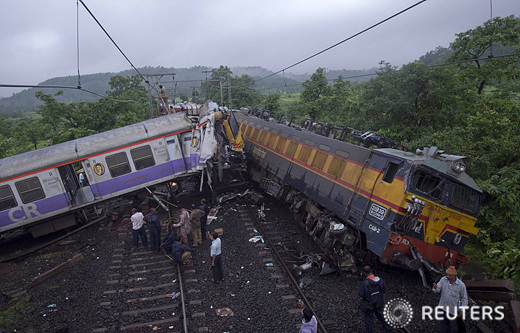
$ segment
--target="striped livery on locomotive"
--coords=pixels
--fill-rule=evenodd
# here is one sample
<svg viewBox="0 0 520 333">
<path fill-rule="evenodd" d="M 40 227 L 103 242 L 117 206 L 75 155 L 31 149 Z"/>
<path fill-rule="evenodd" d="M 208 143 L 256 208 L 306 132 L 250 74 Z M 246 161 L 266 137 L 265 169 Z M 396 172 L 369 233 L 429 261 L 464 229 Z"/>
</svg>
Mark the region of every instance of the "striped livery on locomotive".
<svg viewBox="0 0 520 333">
<path fill-rule="evenodd" d="M 243 114 L 236 114 L 244 137 L 246 155 L 251 166 L 251 176 L 271 194 L 289 204 L 297 219 L 302 222 L 323 248 L 336 259 L 340 267 L 348 265 L 350 252 L 357 249 L 367 249 L 385 263 L 420 271 L 424 281 L 424 266 L 432 273 L 438 273 L 449 264 L 467 264 L 469 260 L 462 252 L 469 237 L 478 233 L 475 224 L 482 198 L 482 192 L 476 184 L 464 171 L 470 160 L 465 157 L 448 155 L 434 146 L 415 153 L 389 148 L 370 149 L 317 134 L 312 132 Z"/>
</svg>

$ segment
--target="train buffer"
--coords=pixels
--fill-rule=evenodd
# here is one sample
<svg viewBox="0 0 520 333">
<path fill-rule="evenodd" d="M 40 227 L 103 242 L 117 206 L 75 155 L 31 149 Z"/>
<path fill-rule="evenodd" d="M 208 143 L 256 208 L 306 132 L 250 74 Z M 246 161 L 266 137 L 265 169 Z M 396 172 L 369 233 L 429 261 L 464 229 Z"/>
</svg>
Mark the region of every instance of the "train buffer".
<svg viewBox="0 0 520 333">
<path fill-rule="evenodd" d="M 494 302 L 505 304 L 505 321 L 514 328 L 514 332 L 520 332 L 520 301 L 518 301 L 515 292 L 515 285 L 513 279 L 506 279 L 503 280 L 464 281 L 468 294 L 468 296 L 475 300 Z"/>
</svg>

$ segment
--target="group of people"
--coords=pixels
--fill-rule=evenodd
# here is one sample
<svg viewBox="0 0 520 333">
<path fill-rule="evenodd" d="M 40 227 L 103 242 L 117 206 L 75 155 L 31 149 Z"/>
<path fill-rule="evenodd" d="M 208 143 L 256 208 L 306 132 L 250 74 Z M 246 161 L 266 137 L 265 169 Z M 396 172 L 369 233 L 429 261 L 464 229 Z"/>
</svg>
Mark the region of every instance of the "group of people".
<svg viewBox="0 0 520 333">
<path fill-rule="evenodd" d="M 180 210 L 179 223 L 173 224 L 174 230 L 171 234 L 166 236 L 162 242 L 162 248 L 171 253 L 172 259 L 179 263 L 184 264 L 188 263 L 191 259 L 192 253 L 207 238 L 211 239 L 212 243 L 210 250 L 212 261 L 213 282 L 217 283 L 224 280 L 221 253 L 221 241 L 217 232 L 210 232 L 206 230 L 209 208 L 206 203 L 206 199 L 202 199 L 198 208 L 192 209 L 191 214 L 184 208 Z M 135 208 L 133 208 L 131 217 L 132 227 L 132 244 L 135 251 L 138 247 L 140 238 L 145 248 L 148 247 L 148 241 L 145 229 L 145 222 L 148 226 L 151 246 L 150 247 L 151 251 L 158 252 L 161 250 L 161 224 L 154 207 L 150 209 L 150 213 L 145 216 Z M 192 246 L 189 245 L 190 234 L 192 239 Z"/>
<path fill-rule="evenodd" d="M 446 271 L 446 275 L 438 283 L 433 283 L 433 292 L 441 293 L 440 300 L 438 306 L 444 309 L 445 313 L 444 319 L 441 322 L 441 333 L 449 333 L 466 332 L 465 327 L 461 317 L 462 313 L 460 308 L 468 305 L 468 298 L 466 288 L 464 284 L 457 276 L 457 272 L 454 266 L 450 266 Z M 370 308 L 364 310 L 364 317 L 366 332 L 370 333 L 373 332 L 374 315 L 381 323 L 386 331 L 391 331 L 392 328 L 384 317 L 384 298 L 383 296 L 386 291 L 386 286 L 383 279 L 374 275 L 372 268 L 366 265 L 363 269 L 365 279 L 359 288 L 359 295 L 362 300 L 370 304 Z M 446 312 L 449 311 L 450 317 Z"/>
<path fill-rule="evenodd" d="M 450 316 L 445 315 L 441 323 L 441 333 L 457 333 L 466 332 L 460 308 L 468 305 L 468 298 L 466 288 L 464 284 L 457 276 L 457 272 L 454 266 L 450 266 L 446 271 L 446 275 L 437 283 L 433 284 L 433 292 L 441 293 L 439 304 L 445 311 L 449 311 Z M 359 288 L 360 302 L 365 302 L 369 306 L 360 306 L 363 312 L 366 332 L 371 333 L 374 331 L 373 325 L 374 321 L 374 315 L 381 323 L 385 331 L 389 332 L 393 329 L 385 319 L 384 314 L 384 295 L 386 292 L 386 285 L 382 278 L 376 276 L 370 266 L 365 266 L 363 269 L 364 279 Z M 311 310 L 303 305 L 302 301 L 298 302 L 302 309 L 302 324 L 299 333 L 317 333 L 317 321 Z"/>
</svg>

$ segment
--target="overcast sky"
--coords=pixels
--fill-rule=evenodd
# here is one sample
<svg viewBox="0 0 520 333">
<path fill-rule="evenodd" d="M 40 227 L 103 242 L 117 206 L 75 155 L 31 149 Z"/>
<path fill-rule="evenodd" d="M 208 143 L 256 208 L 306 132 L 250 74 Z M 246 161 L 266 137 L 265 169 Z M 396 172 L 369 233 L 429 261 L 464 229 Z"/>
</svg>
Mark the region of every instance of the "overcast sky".
<svg viewBox="0 0 520 333">
<path fill-rule="evenodd" d="M 217 0 L 82 0 L 136 67 L 152 66 L 175 67 L 212 66 L 260 66 L 273 71 L 278 71 L 341 41 L 414 4 L 420 0 Z M 380 60 L 384 60 L 396 66 L 401 66 L 440 46 L 448 47 L 458 33 L 474 28 L 490 18 L 491 0 L 428 0 L 389 21 L 289 70 L 292 74 L 312 73 L 319 67 L 330 69 L 359 69 L 377 67 Z M 53 77 L 77 75 L 77 0 L 0 0 L 0 84 L 21 84 L 34 85 Z M 80 3 L 79 8 L 79 70 L 82 75 L 103 72 L 116 72 L 132 68 Z M 493 16 L 520 16 L 520 0 L 492 0 Z M 0 97 L 8 96 L 21 89 L 0 88 Z"/>
</svg>

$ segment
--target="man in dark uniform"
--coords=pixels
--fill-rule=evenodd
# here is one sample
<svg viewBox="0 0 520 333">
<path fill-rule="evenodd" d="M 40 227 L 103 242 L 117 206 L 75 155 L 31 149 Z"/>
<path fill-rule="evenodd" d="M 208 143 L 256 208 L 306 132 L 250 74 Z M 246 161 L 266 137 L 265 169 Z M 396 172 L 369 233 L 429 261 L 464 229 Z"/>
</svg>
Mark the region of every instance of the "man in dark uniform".
<svg viewBox="0 0 520 333">
<path fill-rule="evenodd" d="M 374 314 L 383 325 L 386 332 L 392 330 L 389 324 L 385 320 L 383 315 L 384 301 L 384 294 L 386 291 L 386 286 L 383 280 L 373 274 L 373 269 L 369 266 L 364 266 L 363 271 L 366 278 L 360 286 L 359 291 L 359 296 L 370 304 L 370 308 L 364 311 L 364 318 L 366 330 L 367 333 L 373 333 L 373 328 Z"/>
<path fill-rule="evenodd" d="M 207 233 L 206 229 L 207 223 L 207 218 L 209 213 L 209 209 L 207 205 L 206 204 L 206 199 L 201 199 L 201 205 L 197 208 L 199 209 L 205 213 L 200 219 L 201 227 L 201 234 L 202 240 L 206 240 L 207 236 L 206 233 Z"/>
</svg>

